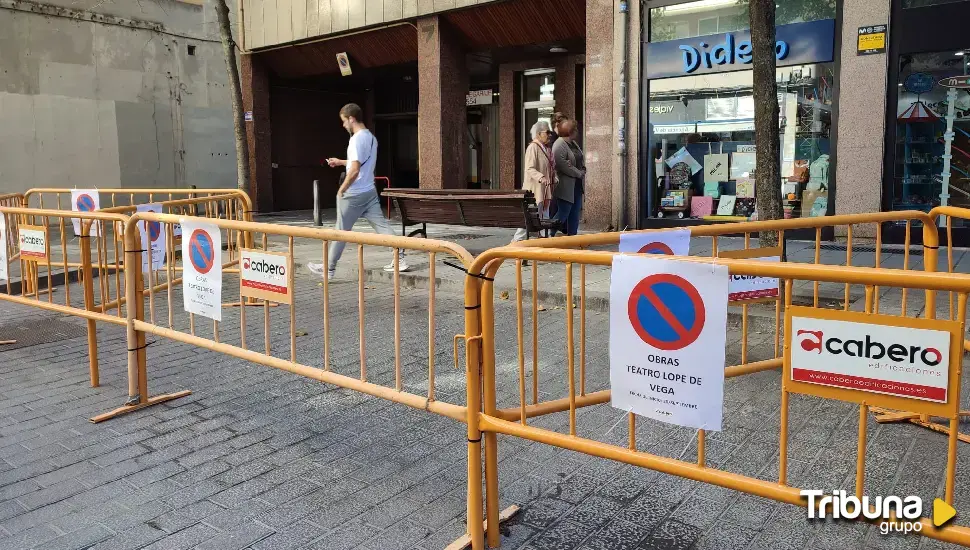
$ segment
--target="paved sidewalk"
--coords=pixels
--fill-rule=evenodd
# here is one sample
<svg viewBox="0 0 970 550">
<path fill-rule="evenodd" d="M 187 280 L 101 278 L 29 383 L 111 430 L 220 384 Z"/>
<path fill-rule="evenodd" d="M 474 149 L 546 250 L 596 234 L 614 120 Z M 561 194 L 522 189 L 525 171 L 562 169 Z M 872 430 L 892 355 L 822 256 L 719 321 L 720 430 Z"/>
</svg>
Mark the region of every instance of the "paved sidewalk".
<svg viewBox="0 0 970 550">
<path fill-rule="evenodd" d="M 89 388 L 83 322 L 0 301 L 0 336 L 15 330 L 36 337 L 19 348 L 0 348 L 0 549 L 281 549 L 286 548 L 439 550 L 462 533 L 465 510 L 465 431 L 460 423 L 205 350 L 154 337 L 148 351 L 151 394 L 192 388 L 193 395 L 95 426 L 86 419 L 122 404 L 127 394 L 124 330 L 99 325 L 102 388 Z M 503 528 L 503 548 L 523 550 L 716 549 L 935 549 L 948 547 L 917 536 L 886 537 L 864 524 L 809 522 L 800 508 L 504 436 L 499 441 L 501 505 L 520 504 L 523 511 Z M 774 370 L 727 380 L 725 391 L 725 430 L 708 436 L 707 452 L 710 465 L 765 479 L 777 478 L 780 375 Z M 828 490 L 853 487 L 858 408 L 844 403 L 792 396 L 789 477 L 792 484 Z M 870 494 L 918 494 L 927 502 L 942 492 L 947 439 L 911 425 L 879 425 L 869 419 L 866 490 Z M 368 379 L 386 385 L 394 385 L 393 294 L 389 284 L 372 280 L 365 289 Z M 401 297 L 402 361 L 405 389 L 419 393 L 428 387 L 427 290 L 406 287 Z M 445 287 L 437 296 L 436 387 L 438 400 L 464 403 L 464 372 L 452 368 L 451 336 L 463 331 L 463 299 Z M 342 272 L 331 288 L 332 369 L 347 376 L 359 376 L 357 288 Z M 563 311 L 540 311 L 539 387 L 543 400 L 567 395 Z M 299 272 L 297 318 L 297 361 L 319 369 L 323 355 L 321 288 L 317 279 Z M 519 403 L 515 308 L 509 300 L 497 302 L 497 393 L 502 407 Z M 636 424 L 639 449 L 670 457 L 694 460 L 694 431 L 642 419 Z M 608 329 L 604 313 L 588 314 L 587 391 L 608 387 Z M 622 445 L 628 438 L 625 414 L 604 404 L 579 411 L 579 435 Z M 289 308 L 277 307 L 270 312 L 272 355 L 289 359 Z M 961 443 L 957 468 L 956 509 L 970 511 L 970 452 Z M 770 357 L 772 333 L 756 324 L 751 335 L 751 361 Z M 220 340 L 235 345 L 240 342 L 239 308 L 229 308 L 220 327 Z M 247 341 L 262 352 L 263 310 L 248 308 Z M 728 363 L 740 360 L 739 327 L 729 324 Z M 534 419 L 535 426 L 566 432 L 566 414 Z M 176 330 L 189 330 L 178 290 L 172 302 Z M 163 293 L 155 297 L 161 323 L 168 306 Z M 211 337 L 212 323 L 196 322 L 200 336 Z M 970 517 L 958 516 L 956 522 L 968 526 Z"/>
</svg>

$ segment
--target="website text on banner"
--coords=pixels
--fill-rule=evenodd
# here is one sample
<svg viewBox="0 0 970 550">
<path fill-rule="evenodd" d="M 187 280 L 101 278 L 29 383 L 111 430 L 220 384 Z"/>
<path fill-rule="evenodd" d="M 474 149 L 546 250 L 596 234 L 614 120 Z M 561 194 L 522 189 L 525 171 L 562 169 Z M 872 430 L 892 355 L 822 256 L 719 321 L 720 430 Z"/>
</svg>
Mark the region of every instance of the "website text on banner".
<svg viewBox="0 0 970 550">
<path fill-rule="evenodd" d="M 628 442 L 624 446 L 614 434 L 595 439 L 577 430 L 577 409 L 615 400 L 614 394 L 628 391 L 632 382 L 623 379 L 609 390 L 586 393 L 578 390 L 575 354 L 585 343 L 575 341 L 576 332 L 583 333 L 582 320 L 576 328 L 571 294 L 573 269 L 583 266 L 611 266 L 624 263 L 613 252 L 512 246 L 485 251 L 474 261 L 466 283 L 469 290 L 480 284 L 479 302 L 468 300 L 465 307 L 481 306 L 481 368 L 473 354 L 467 363 L 469 395 L 482 394 L 482 413 L 469 415 L 469 453 L 484 455 L 484 508 L 487 526 L 499 520 L 498 434 L 504 434 L 683 477 L 798 506 L 807 505 L 802 491 L 819 487 L 798 488 L 789 484 L 789 459 L 805 461 L 801 448 L 789 449 L 789 427 L 804 420 L 800 411 L 789 406 L 790 393 L 797 392 L 859 404 L 860 431 L 857 448 L 856 489 L 861 495 L 865 488 L 867 423 L 870 404 L 947 418 L 952 428 L 947 443 L 947 466 L 943 481 L 945 502 L 952 502 L 955 481 L 958 404 L 957 392 L 947 391 L 947 403 L 792 381 L 790 368 L 779 377 L 781 401 L 777 450 L 777 480 L 769 481 L 724 470 L 708 460 L 705 430 L 696 433 L 695 460 L 669 456 L 670 450 L 648 436 L 637 425 L 656 422 L 637 414 L 627 414 Z M 522 294 L 517 292 L 518 339 L 496 338 L 495 279 L 506 260 L 515 260 L 516 279 L 520 277 L 523 261 L 544 265 L 543 269 L 564 269 L 567 292 L 565 312 L 566 371 L 563 376 L 541 378 L 544 387 L 566 379 L 566 397 L 527 404 L 522 331 Z M 856 267 L 767 262 L 750 259 L 717 258 L 716 265 L 726 267 L 731 275 L 781 280 L 787 311 L 795 311 L 791 303 L 794 281 L 818 281 L 822 283 L 865 287 L 867 310 L 873 310 L 876 287 L 922 293 L 953 292 L 957 294 L 958 319 L 965 319 L 970 275 Z M 970 546 L 970 528 L 953 524 L 938 528 L 926 517 L 918 519 L 922 536 Z M 628 283 L 624 295 L 612 295 L 611 324 L 624 321 L 616 312 L 625 312 L 630 327 L 630 297 L 639 281 L 658 273 L 654 266 Z M 951 331 L 950 358 L 957 357 L 964 321 L 933 327 L 902 324 L 915 320 L 908 317 L 891 317 L 900 327 Z M 653 314 L 670 327 L 674 318 L 682 332 L 672 331 L 667 338 L 683 339 L 695 325 L 690 314 L 680 311 L 665 320 L 655 305 Z M 934 363 L 939 342 L 926 343 L 904 341 L 907 353 L 920 362 L 924 349 L 928 363 Z M 479 473 L 469 472 L 469 517 L 473 517 L 483 504 L 478 498 Z M 693 264 L 712 273 L 711 259 L 651 257 L 652 261 Z M 683 373 L 683 362 L 672 368 L 669 357 L 653 352 L 661 361 L 653 371 L 666 371 L 669 379 Z M 519 370 L 497 369 L 497 358 L 516 354 L 508 345 L 518 346 Z M 530 423 L 529 419 L 559 412 L 569 412 L 568 423 L 557 429 L 557 422 Z M 859 315 L 869 324 L 883 321 L 873 314 L 809 309 L 814 312 Z M 948 388 L 960 387 L 960 368 L 948 368 Z M 593 371 L 601 377 L 606 374 L 596 360 L 579 373 L 579 379 Z M 755 371 L 734 370 L 730 367 L 723 372 L 726 380 Z M 649 363 L 651 353 L 643 348 L 632 360 Z M 738 425 L 723 423 L 724 437 L 733 437 Z M 718 308 L 727 302 L 727 281 L 722 283 Z M 493 546 L 498 543 L 498 532 L 490 529 L 485 535 Z M 926 490 L 935 489 L 941 480 L 927 478 Z M 499 402 L 517 401 L 520 406 L 498 409 Z M 610 377 L 615 373 L 617 365 L 611 348 Z M 518 379 L 518 396 L 508 379 L 514 374 Z M 892 348 L 896 359 L 901 351 L 885 341 L 887 355 Z M 545 388 L 538 395 L 555 395 L 560 390 Z M 629 338 L 646 342 L 631 327 Z M 872 355 L 879 356 L 878 346 L 872 345 Z M 477 336 L 474 332 L 468 339 L 473 344 Z M 785 338 L 793 346 L 798 338 Z M 853 354 L 858 344 L 850 344 Z"/>
</svg>

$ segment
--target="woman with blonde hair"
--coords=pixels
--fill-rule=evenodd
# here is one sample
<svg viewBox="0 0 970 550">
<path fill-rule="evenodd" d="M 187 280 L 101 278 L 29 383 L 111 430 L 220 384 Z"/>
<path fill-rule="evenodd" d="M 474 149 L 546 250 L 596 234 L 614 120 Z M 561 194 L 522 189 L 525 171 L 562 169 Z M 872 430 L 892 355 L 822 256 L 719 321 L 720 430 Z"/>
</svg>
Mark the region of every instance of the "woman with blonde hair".
<svg viewBox="0 0 970 550">
<path fill-rule="evenodd" d="M 531 129 L 532 141 L 527 148 L 523 158 L 524 174 L 522 189 L 533 193 L 542 218 L 549 218 L 549 208 L 553 199 L 553 191 L 556 184 L 556 176 L 555 161 L 552 151 L 553 134 L 548 123 L 544 121 L 538 121 Z M 527 238 L 528 234 L 526 228 L 519 228 L 513 238 L 513 242 Z"/>
</svg>

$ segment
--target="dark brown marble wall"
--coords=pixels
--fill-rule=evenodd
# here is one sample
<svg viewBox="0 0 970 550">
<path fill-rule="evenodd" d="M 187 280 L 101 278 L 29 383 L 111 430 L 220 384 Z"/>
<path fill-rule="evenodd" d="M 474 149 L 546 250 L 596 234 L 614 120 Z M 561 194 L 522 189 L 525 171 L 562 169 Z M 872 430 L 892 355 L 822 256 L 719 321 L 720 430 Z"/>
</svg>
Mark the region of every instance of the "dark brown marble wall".
<svg viewBox="0 0 970 550">
<path fill-rule="evenodd" d="M 418 83 L 419 87 L 418 128 L 420 188 L 438 189 L 443 188 L 465 188 L 467 184 L 467 120 L 465 100 L 469 83 L 464 51 L 444 21 L 437 16 L 419 18 L 417 23 L 418 41 Z"/>
<path fill-rule="evenodd" d="M 241 54 L 240 76 L 243 98 L 244 110 L 253 112 L 253 120 L 246 122 L 250 164 L 250 181 L 248 191 L 254 203 L 254 209 L 261 212 L 273 212 L 272 160 L 271 156 L 272 146 L 271 131 L 269 75 L 258 54 Z"/>
</svg>

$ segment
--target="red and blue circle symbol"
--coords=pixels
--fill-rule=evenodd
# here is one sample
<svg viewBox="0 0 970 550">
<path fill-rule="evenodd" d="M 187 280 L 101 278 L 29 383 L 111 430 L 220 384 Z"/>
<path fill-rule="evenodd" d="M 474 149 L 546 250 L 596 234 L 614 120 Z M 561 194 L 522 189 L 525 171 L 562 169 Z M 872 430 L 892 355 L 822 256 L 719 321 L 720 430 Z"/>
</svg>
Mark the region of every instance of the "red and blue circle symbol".
<svg viewBox="0 0 970 550">
<path fill-rule="evenodd" d="M 645 245 L 639 249 L 638 253 L 646 254 L 674 255 L 673 250 L 666 244 L 662 242 L 653 242 Z"/>
<path fill-rule="evenodd" d="M 189 242 L 190 262 L 197 272 L 201 274 L 207 274 L 213 267 L 215 260 L 215 252 L 213 242 L 208 233 L 201 229 L 195 229 L 192 234 Z"/>
<path fill-rule="evenodd" d="M 703 301 L 697 289 L 682 277 L 671 274 L 657 274 L 646 277 L 637 284 L 632 291 L 628 301 L 628 313 L 631 324 L 640 338 L 649 345 L 664 351 L 677 351 L 694 343 L 702 332 L 705 321 L 705 309 Z"/>
<path fill-rule="evenodd" d="M 151 242 L 155 242 L 159 239 L 161 232 L 161 224 L 158 222 L 150 221 L 146 223 L 147 227 L 149 236 Z"/>
<path fill-rule="evenodd" d="M 77 197 L 76 203 L 78 211 L 85 212 L 91 212 L 95 210 L 95 204 L 93 199 L 90 195 L 86 194 L 82 194 Z"/>
</svg>

